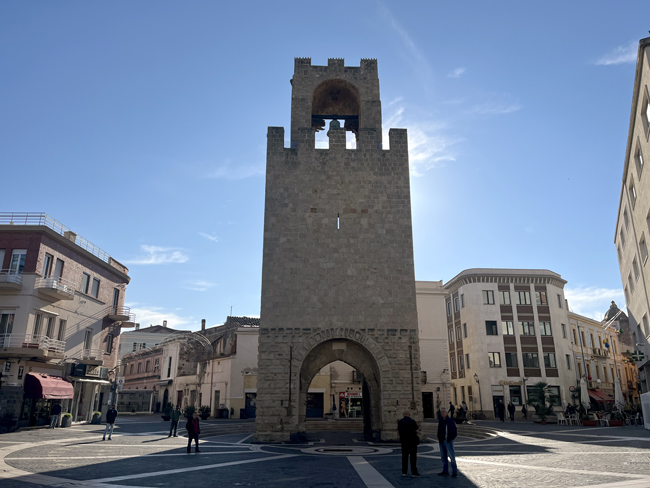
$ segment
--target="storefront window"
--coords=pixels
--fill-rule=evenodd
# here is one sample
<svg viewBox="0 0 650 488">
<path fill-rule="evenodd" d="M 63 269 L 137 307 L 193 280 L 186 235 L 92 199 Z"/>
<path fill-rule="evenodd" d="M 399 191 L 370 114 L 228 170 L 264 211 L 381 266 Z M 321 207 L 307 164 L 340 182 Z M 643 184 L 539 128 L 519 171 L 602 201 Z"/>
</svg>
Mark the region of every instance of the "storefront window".
<svg viewBox="0 0 650 488">
<path fill-rule="evenodd" d="M 516 406 L 519 406 L 523 404 L 522 400 L 521 391 L 521 386 L 510 386 L 509 389 L 511 402 Z"/>
</svg>

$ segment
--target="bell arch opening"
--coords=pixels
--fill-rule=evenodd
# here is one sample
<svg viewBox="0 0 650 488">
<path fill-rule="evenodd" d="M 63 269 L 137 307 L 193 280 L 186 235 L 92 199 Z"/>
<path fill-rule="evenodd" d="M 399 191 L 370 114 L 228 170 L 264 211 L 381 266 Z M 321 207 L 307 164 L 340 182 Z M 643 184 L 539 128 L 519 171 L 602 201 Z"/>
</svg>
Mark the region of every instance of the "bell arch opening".
<svg viewBox="0 0 650 488">
<path fill-rule="evenodd" d="M 312 95 L 311 106 L 312 127 L 318 132 L 324 129 L 326 124 L 325 120 L 344 120 L 344 127 L 346 131 L 349 131 L 358 136 L 358 132 L 361 114 L 361 101 L 358 89 L 353 84 L 341 79 L 330 79 L 322 82 L 315 88 Z"/>
<path fill-rule="evenodd" d="M 314 379 L 324 367 L 339 361 L 348 365 L 358 372 L 358 387 L 354 388 L 355 396 L 345 397 L 345 406 L 349 415 L 349 403 L 354 398 L 362 398 L 360 415 L 363 419 L 363 426 L 364 436 L 369 439 L 380 439 L 382 421 L 381 394 L 381 382 L 380 371 L 377 362 L 369 350 L 357 343 L 346 339 L 331 339 L 323 342 L 314 347 L 305 357 L 300 368 L 299 383 L 299 392 L 298 433 L 306 432 L 306 422 L 308 418 L 308 407 L 313 408 L 313 398 L 309 391 Z M 323 397 L 323 408 L 327 411 L 331 411 L 332 403 L 336 402 L 337 409 L 341 409 L 341 403 L 337 397 L 332 398 L 331 390 L 328 398 Z"/>
</svg>

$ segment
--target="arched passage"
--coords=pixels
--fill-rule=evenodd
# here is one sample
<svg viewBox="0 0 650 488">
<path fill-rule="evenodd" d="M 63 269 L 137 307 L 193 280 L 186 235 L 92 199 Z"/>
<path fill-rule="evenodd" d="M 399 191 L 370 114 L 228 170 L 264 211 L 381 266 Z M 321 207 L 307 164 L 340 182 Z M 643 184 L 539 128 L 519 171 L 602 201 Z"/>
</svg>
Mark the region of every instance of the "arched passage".
<svg viewBox="0 0 650 488">
<path fill-rule="evenodd" d="M 364 433 L 369 436 L 378 437 L 382 426 L 381 389 L 381 383 L 380 370 L 375 359 L 370 351 L 358 343 L 344 338 L 339 338 L 321 342 L 308 352 L 303 361 L 300 369 L 299 384 L 299 393 L 298 432 L 305 432 L 307 393 L 313 379 L 322 368 L 336 361 L 342 361 L 353 367 L 363 375 L 364 379 L 363 389 L 364 393 Z"/>
</svg>

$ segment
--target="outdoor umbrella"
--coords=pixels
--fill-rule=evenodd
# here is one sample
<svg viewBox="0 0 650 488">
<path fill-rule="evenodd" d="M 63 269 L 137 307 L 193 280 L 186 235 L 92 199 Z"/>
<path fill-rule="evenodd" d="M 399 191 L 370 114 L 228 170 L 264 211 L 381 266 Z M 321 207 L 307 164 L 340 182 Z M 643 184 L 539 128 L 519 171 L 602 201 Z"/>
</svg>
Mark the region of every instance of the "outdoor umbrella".
<svg viewBox="0 0 650 488">
<path fill-rule="evenodd" d="M 583 406 L 586 410 L 588 410 L 590 406 L 590 401 L 586 383 L 586 382 L 583 376 L 580 381 L 581 397 L 580 401 Z"/>
<path fill-rule="evenodd" d="M 620 410 L 624 410 L 625 406 L 625 401 L 624 401 L 620 382 L 619 378 L 615 378 L 615 406 Z"/>
</svg>

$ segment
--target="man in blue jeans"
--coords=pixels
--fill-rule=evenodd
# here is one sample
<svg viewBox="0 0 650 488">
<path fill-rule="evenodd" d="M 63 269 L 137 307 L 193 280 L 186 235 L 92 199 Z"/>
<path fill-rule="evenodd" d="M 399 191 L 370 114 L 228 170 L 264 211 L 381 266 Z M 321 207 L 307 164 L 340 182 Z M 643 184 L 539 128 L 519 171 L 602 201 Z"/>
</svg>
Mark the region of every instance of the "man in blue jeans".
<svg viewBox="0 0 650 488">
<path fill-rule="evenodd" d="M 437 475 L 440 476 L 449 476 L 448 461 L 448 457 L 451 461 L 452 472 L 451 477 L 457 477 L 457 473 L 458 473 L 453 444 L 454 439 L 457 437 L 457 429 L 455 421 L 447 415 L 447 410 L 443 407 L 441 410 L 441 417 L 439 421 L 437 434 L 443 466 L 442 472 Z"/>
</svg>

